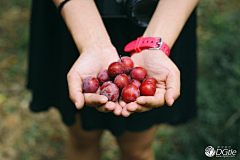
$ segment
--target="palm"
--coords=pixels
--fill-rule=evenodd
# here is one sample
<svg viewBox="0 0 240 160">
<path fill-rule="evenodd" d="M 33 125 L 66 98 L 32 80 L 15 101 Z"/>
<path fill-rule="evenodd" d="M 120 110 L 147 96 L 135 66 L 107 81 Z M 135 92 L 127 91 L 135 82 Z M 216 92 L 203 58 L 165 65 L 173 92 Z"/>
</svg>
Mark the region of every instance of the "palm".
<svg viewBox="0 0 240 160">
<path fill-rule="evenodd" d="M 97 77 L 98 73 L 105 68 L 106 70 L 110 63 L 111 63 L 118 60 L 119 58 L 117 54 L 115 54 L 111 53 L 111 56 L 109 56 L 101 54 L 94 52 L 88 52 L 90 53 L 86 53 L 80 56 L 77 62 L 76 67 L 77 71 L 82 79 L 86 78 L 88 76 L 92 76 Z"/>
<path fill-rule="evenodd" d="M 86 93 L 82 94 L 82 83 L 83 79 L 89 76 L 92 76 L 97 77 L 98 73 L 102 70 L 108 68 L 109 64 L 120 59 L 116 51 L 111 49 L 112 50 L 108 50 L 100 51 L 99 50 L 95 51 L 83 52 L 72 67 L 69 73 L 68 74 L 68 78 L 69 90 L 70 96 L 73 102 L 79 101 L 82 105 L 76 105 L 77 108 L 82 108 L 83 104 L 84 103 L 88 105 L 88 106 L 95 107 L 100 111 L 106 112 L 107 111 L 115 110 L 117 106 L 118 113 L 122 111 L 119 111 L 120 105 L 119 107 L 118 102 L 112 103 L 114 102 L 108 102 L 107 97 L 104 96 L 99 94 L 100 92 L 98 89 L 97 93 Z"/>
<path fill-rule="evenodd" d="M 143 52 L 137 53 L 132 56 L 132 60 L 134 61 L 134 65 L 142 67 L 147 71 L 147 75 L 150 77 L 154 77 L 157 81 L 157 86 L 156 91 L 154 96 L 141 96 L 134 102 L 127 104 L 121 103 L 121 105 L 125 108 L 130 112 L 135 111 L 140 111 L 140 112 L 149 110 L 152 108 L 162 106 L 166 101 L 168 105 L 172 105 L 172 99 L 175 99 L 174 100 L 178 97 L 180 86 L 179 72 L 176 66 L 175 65 L 162 51 L 158 50 L 144 50 Z M 127 113 L 126 111 L 126 115 L 127 117 Z"/>
<path fill-rule="evenodd" d="M 161 55 L 162 53 L 155 52 L 149 51 L 143 51 L 139 54 L 140 55 L 136 54 L 132 56 L 132 60 L 134 61 L 135 66 L 139 66 L 144 68 L 147 72 L 147 76 L 152 77 L 154 77 L 157 81 L 157 88 L 156 92 L 160 92 L 164 93 L 166 89 L 166 80 L 167 76 L 169 73 L 168 64 L 170 62 L 165 62 L 162 60 L 167 58 L 166 57 L 165 55 Z"/>
</svg>

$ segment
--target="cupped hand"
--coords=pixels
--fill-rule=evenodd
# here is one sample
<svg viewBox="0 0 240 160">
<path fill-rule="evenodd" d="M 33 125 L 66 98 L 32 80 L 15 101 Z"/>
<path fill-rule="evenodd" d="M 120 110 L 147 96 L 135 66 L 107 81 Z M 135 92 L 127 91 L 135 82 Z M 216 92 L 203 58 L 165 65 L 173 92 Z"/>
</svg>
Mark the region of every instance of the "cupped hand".
<svg viewBox="0 0 240 160">
<path fill-rule="evenodd" d="M 115 48 L 113 47 L 104 47 L 100 48 L 100 47 L 96 48 L 96 47 L 89 50 L 82 52 L 81 54 L 72 67 L 69 72 L 67 76 L 69 92 L 69 96 L 75 105 L 77 109 L 81 109 L 84 105 L 84 103 L 88 106 L 92 107 L 96 107 L 96 109 L 102 112 L 106 112 L 113 111 L 115 115 L 120 115 L 122 111 L 122 107 L 120 106 L 118 102 L 110 102 L 106 96 L 100 95 L 100 89 L 95 93 L 83 93 L 82 85 L 83 79 L 89 76 L 92 76 L 97 77 L 98 73 L 103 69 L 107 69 L 109 65 L 110 64 L 115 61 L 119 61 L 119 57 Z"/>
<path fill-rule="evenodd" d="M 176 65 L 172 62 L 170 58 L 165 55 L 161 50 L 143 50 L 142 52 L 133 54 L 131 58 L 134 62 L 135 67 L 138 66 L 142 67 L 146 70 L 149 77 L 153 77 L 157 80 L 156 91 L 154 96 L 142 96 L 138 97 L 136 101 L 130 103 L 126 103 L 122 101 L 119 102 L 122 107 L 123 107 L 122 111 L 122 115 L 126 117 L 128 117 L 131 113 L 136 112 L 142 112 L 150 110 L 150 109 L 162 106 L 166 103 L 168 106 L 172 106 L 175 100 L 179 97 L 180 93 L 180 72 Z"/>
</svg>

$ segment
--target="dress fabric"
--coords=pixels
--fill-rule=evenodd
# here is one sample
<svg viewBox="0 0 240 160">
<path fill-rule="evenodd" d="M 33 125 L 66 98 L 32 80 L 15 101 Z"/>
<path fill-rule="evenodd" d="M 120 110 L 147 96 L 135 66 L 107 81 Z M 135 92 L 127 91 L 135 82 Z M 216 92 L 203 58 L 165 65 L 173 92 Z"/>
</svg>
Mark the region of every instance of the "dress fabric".
<svg viewBox="0 0 240 160">
<path fill-rule="evenodd" d="M 72 65 L 79 56 L 79 53 L 67 28 L 61 16 L 56 13 L 56 8 L 51 0 L 32 0 L 32 13 L 30 23 L 30 37 L 29 64 L 27 82 L 27 88 L 31 89 L 32 93 L 32 99 L 30 106 L 31 111 L 36 112 L 46 111 L 52 106 L 57 108 L 62 116 L 62 120 L 66 125 L 70 126 L 75 123 L 75 114 L 80 114 L 82 126 L 85 130 L 104 129 L 108 129 L 116 136 L 122 135 L 126 130 L 131 131 L 140 131 L 148 129 L 153 125 L 162 123 L 177 124 L 183 123 L 197 116 L 196 99 L 196 18 L 195 9 L 188 20 L 172 49 L 170 57 L 181 71 L 181 96 L 177 99 L 172 107 L 164 106 L 142 113 L 135 113 L 126 118 L 122 116 L 116 116 L 112 113 L 102 113 L 91 107 L 85 106 L 81 110 L 77 110 L 69 98 L 67 82 L 66 76 Z M 105 18 L 104 22 L 113 44 L 117 49 L 119 54 L 124 56 L 129 54 L 123 52 L 124 46 L 129 42 L 135 39 L 143 34 L 144 29 L 133 25 L 125 18 Z"/>
</svg>

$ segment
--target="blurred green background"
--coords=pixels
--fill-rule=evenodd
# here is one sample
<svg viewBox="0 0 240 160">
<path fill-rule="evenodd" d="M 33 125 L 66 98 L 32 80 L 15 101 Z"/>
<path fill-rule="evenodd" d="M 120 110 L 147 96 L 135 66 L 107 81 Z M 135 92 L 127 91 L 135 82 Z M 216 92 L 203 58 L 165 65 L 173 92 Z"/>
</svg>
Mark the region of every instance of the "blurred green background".
<svg viewBox="0 0 240 160">
<path fill-rule="evenodd" d="M 227 146 L 240 152 L 240 55 L 239 51 L 240 45 L 240 0 L 234 0 L 228 1 L 224 0 L 201 0 L 198 9 L 198 25 L 197 29 L 198 37 L 198 81 L 197 85 L 198 91 L 197 98 L 198 102 L 199 114 L 198 118 L 184 125 L 176 126 L 160 125 L 154 144 L 154 149 L 157 160 L 188 160 L 209 159 L 205 154 L 205 148 L 208 146 Z M 65 159 L 64 152 L 67 135 L 66 129 L 62 123 L 58 111 L 52 109 L 48 112 L 36 114 L 30 112 L 28 106 L 31 96 L 30 92 L 25 89 L 27 69 L 27 59 L 29 32 L 29 24 L 31 1 L 21 0 L 2 0 L 0 3 L 0 160 L 46 160 Z M 117 160 L 119 155 L 119 151 L 113 138 L 110 133 L 106 131 L 101 141 L 104 160 Z M 237 156 L 233 159 L 240 159 L 240 153 L 237 153 Z M 214 157 L 211 159 L 222 159 Z"/>
</svg>

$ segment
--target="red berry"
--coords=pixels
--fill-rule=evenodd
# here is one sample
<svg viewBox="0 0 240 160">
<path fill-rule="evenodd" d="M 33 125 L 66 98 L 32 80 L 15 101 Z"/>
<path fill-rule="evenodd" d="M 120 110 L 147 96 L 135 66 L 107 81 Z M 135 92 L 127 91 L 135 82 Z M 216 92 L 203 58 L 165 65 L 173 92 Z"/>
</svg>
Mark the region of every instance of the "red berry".
<svg viewBox="0 0 240 160">
<path fill-rule="evenodd" d="M 120 59 L 124 67 L 125 73 L 128 74 L 129 74 L 132 69 L 133 69 L 134 65 L 134 63 L 130 57 L 124 56 L 125 57 L 121 57 L 121 59 Z"/>
<path fill-rule="evenodd" d="M 128 85 L 124 87 L 122 91 L 122 97 L 123 101 L 127 102 L 128 104 L 128 102 L 132 102 L 136 100 L 140 95 L 140 90 L 134 85 Z"/>
<path fill-rule="evenodd" d="M 100 85 L 101 85 L 105 82 L 112 80 L 111 79 L 108 74 L 108 70 L 106 69 L 104 70 L 103 70 L 98 74 L 97 78 L 99 81 Z"/>
<path fill-rule="evenodd" d="M 133 68 L 130 74 L 130 75 L 132 79 L 136 79 L 140 81 L 142 81 L 144 78 L 145 80 L 145 78 L 147 74 L 146 70 L 144 68 L 140 67 L 136 67 L 134 68 Z"/>
<path fill-rule="evenodd" d="M 133 79 L 129 81 L 129 85 L 130 84 L 137 86 L 139 88 L 141 86 L 141 82 L 140 81 L 136 79 Z"/>
<path fill-rule="evenodd" d="M 86 78 L 83 80 L 83 91 L 86 93 L 95 93 L 97 90 L 99 86 L 99 82 L 97 78 L 90 76 Z"/>
<path fill-rule="evenodd" d="M 101 87 L 101 91 L 100 94 L 105 96 L 107 97 L 109 101 L 116 101 L 118 99 L 119 95 L 119 87 L 118 89 L 117 85 L 110 81 L 106 82 L 105 81 Z"/>
<path fill-rule="evenodd" d="M 157 83 L 157 82 L 155 78 L 151 77 L 146 77 L 143 81 L 143 82 L 146 81 L 153 83 L 155 86 Z"/>
<path fill-rule="evenodd" d="M 114 62 L 110 64 L 108 68 L 108 74 L 110 77 L 114 77 L 118 75 L 123 73 L 124 72 L 124 68 L 122 63 L 118 62 Z"/>
<path fill-rule="evenodd" d="M 154 95 L 156 91 L 156 84 L 155 86 L 152 82 L 146 81 L 145 81 L 141 84 L 140 88 L 141 96 L 154 96 Z"/>
<path fill-rule="evenodd" d="M 120 89 L 124 88 L 128 83 L 129 81 L 129 77 L 125 74 L 119 74 L 121 75 L 117 75 L 114 80 L 114 82 L 119 88 Z"/>
</svg>

